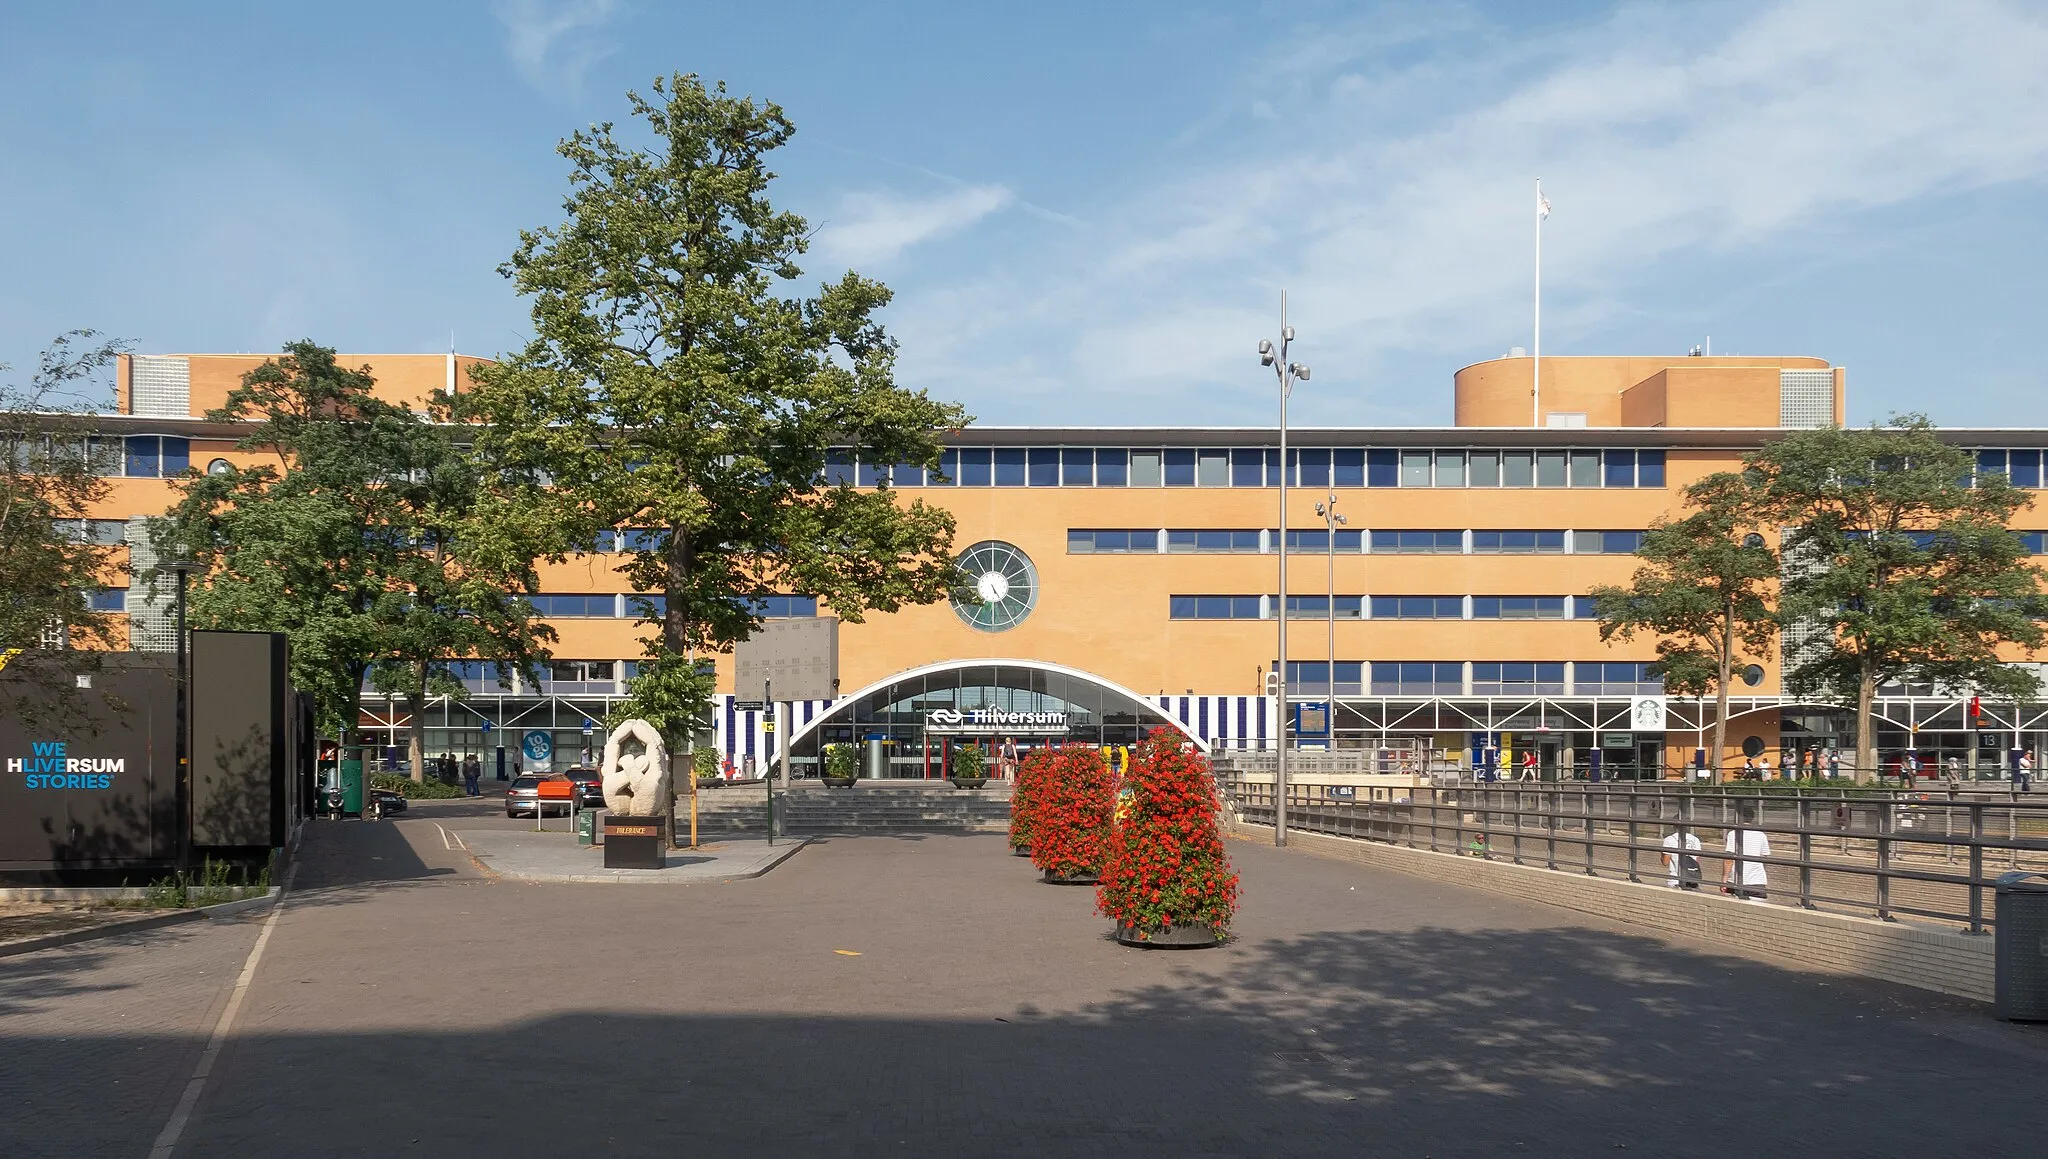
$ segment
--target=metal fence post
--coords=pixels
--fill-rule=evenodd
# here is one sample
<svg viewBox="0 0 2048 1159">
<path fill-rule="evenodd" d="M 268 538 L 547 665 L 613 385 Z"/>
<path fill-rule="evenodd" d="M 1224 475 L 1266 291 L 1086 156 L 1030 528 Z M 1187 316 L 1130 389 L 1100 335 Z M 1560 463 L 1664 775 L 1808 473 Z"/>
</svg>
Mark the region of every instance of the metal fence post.
<svg viewBox="0 0 2048 1159">
<path fill-rule="evenodd" d="M 1973 802 L 1969 804 L 1970 816 L 1969 876 L 1969 934 L 1984 934 L 1983 915 L 1983 806 L 1981 802 Z"/>
<path fill-rule="evenodd" d="M 1805 909 L 1814 909 L 1812 898 L 1812 835 L 1810 827 L 1809 801 L 1801 795 L 1795 795 L 1799 844 L 1800 906 Z"/>
<path fill-rule="evenodd" d="M 1594 861 L 1594 844 L 1593 813 L 1591 807 L 1591 797 L 1589 789 L 1582 789 L 1580 793 L 1585 855 L 1585 872 L 1587 876 L 1595 876 Z"/>
<path fill-rule="evenodd" d="M 1876 863 L 1877 918 L 1882 921 L 1892 921 L 1889 909 L 1889 899 L 1891 842 L 1888 835 L 1892 830 L 1892 800 L 1886 799 L 1878 803 L 1878 836 L 1876 840 Z"/>
<path fill-rule="evenodd" d="M 1632 882 L 1640 882 L 1638 859 L 1638 844 L 1640 835 L 1637 817 L 1638 810 L 1637 805 L 1638 795 L 1632 792 L 1625 797 L 1628 803 L 1628 817 L 1627 828 L 1629 840 L 1627 851 L 1627 879 Z M 1661 798 L 1659 798 L 1659 807 L 1661 812 Z"/>
</svg>

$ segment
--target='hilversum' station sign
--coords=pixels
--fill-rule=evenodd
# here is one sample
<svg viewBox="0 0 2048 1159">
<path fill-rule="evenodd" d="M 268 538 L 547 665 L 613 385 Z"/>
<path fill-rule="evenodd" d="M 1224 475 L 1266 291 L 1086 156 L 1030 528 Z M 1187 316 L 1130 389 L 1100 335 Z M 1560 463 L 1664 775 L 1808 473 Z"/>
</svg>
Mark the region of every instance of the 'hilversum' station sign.
<svg viewBox="0 0 2048 1159">
<path fill-rule="evenodd" d="M 992 709 L 975 709 L 964 712 L 950 709 L 936 709 L 926 713 L 925 731 L 930 734 L 961 734 L 1064 735 L 1069 731 L 1068 714 L 1064 712 L 1027 712 Z"/>
</svg>

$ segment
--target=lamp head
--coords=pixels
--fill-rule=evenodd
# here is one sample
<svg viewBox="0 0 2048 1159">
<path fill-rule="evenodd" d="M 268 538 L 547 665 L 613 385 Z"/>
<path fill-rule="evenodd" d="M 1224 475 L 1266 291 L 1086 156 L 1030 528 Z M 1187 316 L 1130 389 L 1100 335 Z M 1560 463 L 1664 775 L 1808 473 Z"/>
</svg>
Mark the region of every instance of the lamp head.
<svg viewBox="0 0 2048 1159">
<path fill-rule="evenodd" d="M 1261 355 L 1271 355 L 1273 348 L 1272 344 L 1269 340 L 1261 339 L 1258 344 L 1258 350 Z"/>
<path fill-rule="evenodd" d="M 1282 342 L 1293 342 L 1295 335 L 1294 328 L 1291 326 L 1284 326 L 1282 332 Z"/>
<path fill-rule="evenodd" d="M 1289 369 L 1294 378 L 1305 382 L 1310 380 L 1310 368 L 1304 365 L 1298 364 L 1290 364 Z"/>
<path fill-rule="evenodd" d="M 1261 365 L 1269 367 L 1275 365 L 1275 355 L 1270 351 L 1266 351 L 1261 354 L 1260 359 Z"/>
</svg>

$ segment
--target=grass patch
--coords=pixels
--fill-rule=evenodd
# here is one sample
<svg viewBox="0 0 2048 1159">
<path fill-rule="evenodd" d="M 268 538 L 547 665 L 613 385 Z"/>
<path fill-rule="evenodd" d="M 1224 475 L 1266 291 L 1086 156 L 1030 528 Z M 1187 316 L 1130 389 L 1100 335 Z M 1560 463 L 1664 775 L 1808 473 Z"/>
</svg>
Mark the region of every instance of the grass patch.
<svg viewBox="0 0 2048 1159">
<path fill-rule="evenodd" d="M 208 858 L 196 874 L 181 872 L 147 885 L 143 899 L 116 903 L 116 907 L 157 910 L 195 908 L 237 900 L 266 891 L 270 885 L 270 868 L 266 865 L 254 871 L 225 861 L 216 861 Z"/>
</svg>

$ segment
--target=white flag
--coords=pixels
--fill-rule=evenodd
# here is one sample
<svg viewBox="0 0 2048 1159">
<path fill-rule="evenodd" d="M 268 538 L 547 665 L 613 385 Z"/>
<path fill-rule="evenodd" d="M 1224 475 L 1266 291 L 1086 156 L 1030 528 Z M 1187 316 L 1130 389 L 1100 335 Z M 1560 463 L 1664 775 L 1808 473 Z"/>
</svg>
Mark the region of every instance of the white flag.
<svg viewBox="0 0 2048 1159">
<path fill-rule="evenodd" d="M 1551 205 L 1549 201 L 1539 195 L 1538 208 L 1538 214 L 1539 220 L 1547 219 L 1551 211 Z"/>
</svg>

